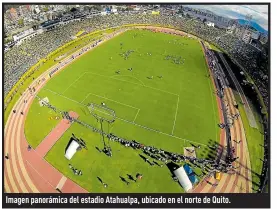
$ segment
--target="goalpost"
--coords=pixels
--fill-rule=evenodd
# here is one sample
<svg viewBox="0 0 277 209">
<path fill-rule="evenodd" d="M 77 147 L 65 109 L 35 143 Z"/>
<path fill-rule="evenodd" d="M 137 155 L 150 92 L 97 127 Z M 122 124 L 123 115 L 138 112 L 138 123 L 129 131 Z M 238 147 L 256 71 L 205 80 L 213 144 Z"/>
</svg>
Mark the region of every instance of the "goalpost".
<svg viewBox="0 0 277 209">
<path fill-rule="evenodd" d="M 49 102 L 49 101 L 48 97 L 46 97 L 44 98 L 40 100 L 39 99 L 39 103 L 40 107 L 47 105 Z"/>
<path fill-rule="evenodd" d="M 89 103 L 87 107 L 88 107 L 89 112 L 96 118 L 99 123 L 100 121 L 102 135 L 102 139 L 104 147 L 103 151 L 104 151 L 105 154 L 111 157 L 112 155 L 112 151 L 108 140 L 108 143 L 105 142 L 105 139 L 103 127 L 103 122 L 107 122 L 108 124 L 108 129 L 110 129 L 110 125 L 114 122 L 116 117 L 115 112 L 115 111 L 108 107 L 107 107 L 105 103 L 101 103 L 101 105 L 100 105 L 93 103 Z M 110 130 L 107 130 L 108 134 L 109 134 Z"/>
<path fill-rule="evenodd" d="M 105 121 L 109 123 L 113 123 L 114 122 L 116 117 L 115 112 L 115 111 L 105 105 L 105 103 L 103 103 L 100 105 L 93 103 L 89 103 L 87 107 L 88 107 L 89 112 L 98 120 L 100 120 Z"/>
</svg>

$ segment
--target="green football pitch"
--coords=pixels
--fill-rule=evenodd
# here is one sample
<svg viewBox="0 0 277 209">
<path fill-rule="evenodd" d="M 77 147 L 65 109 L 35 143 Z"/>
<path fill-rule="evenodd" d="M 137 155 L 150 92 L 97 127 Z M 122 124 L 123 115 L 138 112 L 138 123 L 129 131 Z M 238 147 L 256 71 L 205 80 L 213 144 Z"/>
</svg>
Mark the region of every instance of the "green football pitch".
<svg viewBox="0 0 277 209">
<path fill-rule="evenodd" d="M 137 141 L 173 152 L 184 153 L 184 147 L 189 147 L 193 144 L 202 146 L 195 152 L 199 158 L 207 158 L 210 154 L 204 148 L 212 142 L 219 142 L 218 113 L 214 91 L 210 78 L 207 77 L 208 71 L 205 61 L 204 55 L 199 42 L 194 39 L 146 31 L 130 30 L 104 43 L 81 57 L 52 78 L 38 94 L 42 98 L 47 97 L 51 104 L 64 111 L 75 111 L 80 115 L 79 119 L 100 129 L 100 125 L 86 106 L 90 103 L 99 104 L 103 102 L 115 112 L 116 118 L 114 123 L 110 125 L 104 122 L 103 127 L 104 131 L 113 133 L 123 138 Z M 96 147 L 103 149 L 101 136 L 78 124 L 73 124 L 69 130 L 64 134 L 47 154 L 46 160 L 65 175 L 90 192 L 182 192 L 182 188 L 172 180 L 170 170 L 166 167 L 151 166 L 139 156 L 140 152 L 123 146 L 115 142 L 109 142 L 114 154 L 111 158 L 97 151 Z M 28 142 L 35 148 L 60 121 L 50 119 L 57 114 L 45 107 L 41 107 L 36 99 L 32 105 L 25 124 L 25 132 Z M 88 150 L 83 149 L 75 154 L 69 162 L 64 156 L 64 151 L 72 133 L 86 141 Z M 121 181 L 120 177 L 127 179 L 127 174 L 134 176 L 138 172 L 143 174 L 143 179 L 139 182 L 127 185 Z M 76 176 L 69 167 L 69 163 L 78 169 L 82 170 L 83 176 Z M 110 186 L 105 189 L 96 177 L 100 178 Z M 202 173 L 200 169 L 192 167 L 198 175 Z"/>
</svg>

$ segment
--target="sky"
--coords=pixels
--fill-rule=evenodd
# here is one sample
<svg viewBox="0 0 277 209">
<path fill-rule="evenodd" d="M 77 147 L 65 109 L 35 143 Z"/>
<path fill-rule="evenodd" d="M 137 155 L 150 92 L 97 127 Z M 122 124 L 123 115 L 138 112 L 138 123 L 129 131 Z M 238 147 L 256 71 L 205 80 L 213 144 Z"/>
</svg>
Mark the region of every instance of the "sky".
<svg viewBox="0 0 277 209">
<path fill-rule="evenodd" d="M 259 24 L 262 27 L 266 30 L 268 30 L 268 5 L 188 5 L 191 7 L 202 9 L 206 9 L 211 11 L 219 15 L 235 19 L 245 19 L 246 14 L 252 15 L 252 20 Z"/>
</svg>

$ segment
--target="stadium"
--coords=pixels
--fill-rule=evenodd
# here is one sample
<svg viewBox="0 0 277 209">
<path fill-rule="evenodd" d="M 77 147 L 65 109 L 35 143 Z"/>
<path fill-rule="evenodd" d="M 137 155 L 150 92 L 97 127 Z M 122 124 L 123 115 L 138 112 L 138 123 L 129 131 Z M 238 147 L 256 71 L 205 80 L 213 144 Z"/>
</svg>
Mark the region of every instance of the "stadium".
<svg viewBox="0 0 277 209">
<path fill-rule="evenodd" d="M 13 41 L 6 45 L 4 57 L 4 189 L 6 193 L 255 193 L 268 192 L 269 135 L 268 122 L 269 91 L 268 84 L 268 53 L 265 46 L 259 47 L 245 42 L 224 28 L 212 26 L 199 18 L 194 18 L 189 15 L 180 15 L 178 5 L 153 5 L 127 6 L 129 10 L 119 10 L 112 6 L 103 5 L 104 10 L 71 8 L 70 12 L 50 21 L 46 21 L 16 36 Z"/>
</svg>

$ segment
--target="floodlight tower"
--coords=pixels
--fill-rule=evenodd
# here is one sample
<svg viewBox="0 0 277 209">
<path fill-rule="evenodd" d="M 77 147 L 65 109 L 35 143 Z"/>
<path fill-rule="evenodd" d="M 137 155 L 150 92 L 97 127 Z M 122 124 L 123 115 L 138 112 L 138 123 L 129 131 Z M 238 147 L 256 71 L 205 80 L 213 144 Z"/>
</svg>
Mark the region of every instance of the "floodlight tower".
<svg viewBox="0 0 277 209">
<path fill-rule="evenodd" d="M 102 138 L 104 146 L 104 149 L 106 149 L 106 145 L 104 137 L 103 123 L 103 119 L 101 117 L 100 119 L 99 122 L 100 120 L 101 132 Z"/>
</svg>

